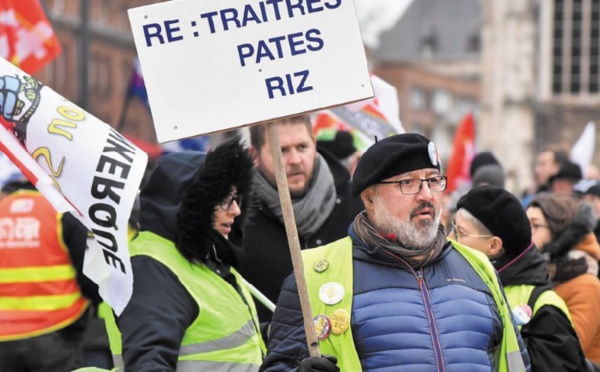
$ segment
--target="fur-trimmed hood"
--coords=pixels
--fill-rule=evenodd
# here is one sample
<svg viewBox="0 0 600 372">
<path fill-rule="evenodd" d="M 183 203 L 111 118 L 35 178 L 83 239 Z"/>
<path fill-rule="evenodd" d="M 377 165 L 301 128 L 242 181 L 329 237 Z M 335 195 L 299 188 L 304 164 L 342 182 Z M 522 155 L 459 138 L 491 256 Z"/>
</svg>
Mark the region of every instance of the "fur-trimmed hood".
<svg viewBox="0 0 600 372">
<path fill-rule="evenodd" d="M 173 153 L 162 156 L 140 195 L 141 209 L 140 226 L 142 230 L 148 230 L 174 242 L 184 257 L 190 261 L 196 260 L 205 262 L 207 255 L 214 247 L 219 250 L 233 248 L 213 227 L 213 216 L 216 205 L 227 197 L 234 185 L 242 198 L 242 213 L 236 220 L 235 224 L 240 224 L 245 210 L 250 203 L 252 172 L 253 166 L 251 156 L 241 143 L 240 138 L 235 138 L 223 143 L 207 154 L 191 151 Z M 230 252 L 219 252 L 219 259 L 230 256 Z M 234 257 L 230 264 L 237 264 Z"/>
</svg>

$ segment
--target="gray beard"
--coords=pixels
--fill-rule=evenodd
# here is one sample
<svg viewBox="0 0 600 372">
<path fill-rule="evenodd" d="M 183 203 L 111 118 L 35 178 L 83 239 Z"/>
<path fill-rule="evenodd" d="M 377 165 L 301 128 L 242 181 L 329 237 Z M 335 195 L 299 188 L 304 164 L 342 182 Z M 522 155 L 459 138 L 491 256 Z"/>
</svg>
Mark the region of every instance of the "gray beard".
<svg viewBox="0 0 600 372">
<path fill-rule="evenodd" d="M 385 234 L 392 234 L 396 235 L 398 240 L 405 248 L 424 249 L 432 245 L 437 236 L 441 217 L 441 210 L 435 211 L 435 217 L 433 221 L 422 221 L 418 227 L 410 220 L 405 222 L 400 220 L 392 215 L 387 207 L 378 195 L 375 195 L 373 199 L 375 213 L 373 217 L 373 224 L 380 233 Z"/>
</svg>

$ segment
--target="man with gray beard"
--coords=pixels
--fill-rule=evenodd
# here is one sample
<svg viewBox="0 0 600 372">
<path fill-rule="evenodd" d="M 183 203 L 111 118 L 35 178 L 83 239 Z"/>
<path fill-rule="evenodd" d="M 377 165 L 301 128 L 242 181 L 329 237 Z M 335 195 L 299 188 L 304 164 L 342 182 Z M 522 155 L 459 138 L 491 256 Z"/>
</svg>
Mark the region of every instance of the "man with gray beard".
<svg viewBox="0 0 600 372">
<path fill-rule="evenodd" d="M 348 229 L 348 236 L 330 244 L 302 252 L 310 303 L 322 357 L 309 357 L 295 277 L 289 276 L 284 283 L 271 326 L 267 357 L 261 367 L 262 371 L 397 371 L 529 371 L 529 357 L 512 317 L 495 271 L 486 256 L 458 244 L 447 242 L 440 220 L 442 204 L 440 199 L 448 181 L 442 174 L 436 146 L 425 137 L 413 133 L 392 136 L 377 142 L 366 151 L 357 166 L 352 185 L 352 195 L 361 197 L 366 209 L 358 215 Z"/>
</svg>

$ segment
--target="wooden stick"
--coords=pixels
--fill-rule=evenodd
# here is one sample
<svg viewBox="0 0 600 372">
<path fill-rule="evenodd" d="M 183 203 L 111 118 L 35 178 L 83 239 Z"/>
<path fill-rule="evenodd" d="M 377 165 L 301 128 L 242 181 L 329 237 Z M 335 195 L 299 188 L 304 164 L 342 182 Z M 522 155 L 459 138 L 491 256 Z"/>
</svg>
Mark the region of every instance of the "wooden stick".
<svg viewBox="0 0 600 372">
<path fill-rule="evenodd" d="M 305 331 L 309 352 L 311 357 L 319 357 L 320 353 L 318 341 L 314 327 L 313 317 L 311 311 L 304 271 L 300 245 L 288 185 L 287 178 L 283 164 L 281 149 L 278 136 L 276 123 L 267 123 L 267 136 L 269 143 L 273 161 L 279 196 L 281 204 L 291 257 L 300 300 L 304 323 Z"/>
</svg>

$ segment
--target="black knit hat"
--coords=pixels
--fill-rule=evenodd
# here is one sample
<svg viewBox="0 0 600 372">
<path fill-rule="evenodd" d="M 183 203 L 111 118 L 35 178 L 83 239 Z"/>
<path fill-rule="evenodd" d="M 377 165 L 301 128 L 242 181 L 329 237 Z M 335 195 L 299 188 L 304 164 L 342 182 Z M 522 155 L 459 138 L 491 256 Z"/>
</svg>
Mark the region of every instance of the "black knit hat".
<svg viewBox="0 0 600 372">
<path fill-rule="evenodd" d="M 351 133 L 347 131 L 338 130 L 335 135 L 334 139 L 317 139 L 317 146 L 328 151 L 334 155 L 338 159 L 345 159 L 358 150 L 353 143 L 353 137 Z"/>
<path fill-rule="evenodd" d="M 496 165 L 502 168 L 502 166 L 495 156 L 490 151 L 484 151 L 486 152 L 481 152 L 475 155 L 472 161 L 470 167 L 470 171 L 469 169 L 471 179 L 473 178 L 477 170 L 481 167 L 489 165 Z"/>
<path fill-rule="evenodd" d="M 580 181 L 583 177 L 581 167 L 577 164 L 570 161 L 566 161 L 566 162 L 562 164 L 558 172 L 549 179 L 550 183 L 557 179 L 562 179 L 571 180 L 576 182 Z"/>
<path fill-rule="evenodd" d="M 430 168 L 442 171 L 436 147 L 430 140 L 420 134 L 410 133 L 406 133 L 388 137 L 377 142 L 367 149 L 360 159 L 353 177 L 351 195 L 357 196 L 368 187 L 387 178 L 415 170 Z"/>
<path fill-rule="evenodd" d="M 468 211 L 496 236 L 502 239 L 503 246 L 509 256 L 517 256 L 529 247 L 532 241 L 532 235 L 530 223 L 525 212 L 519 200 L 509 192 L 501 188 L 488 186 L 481 186 L 471 190 L 458 201 L 457 205 L 457 209 L 464 209 Z"/>
</svg>

